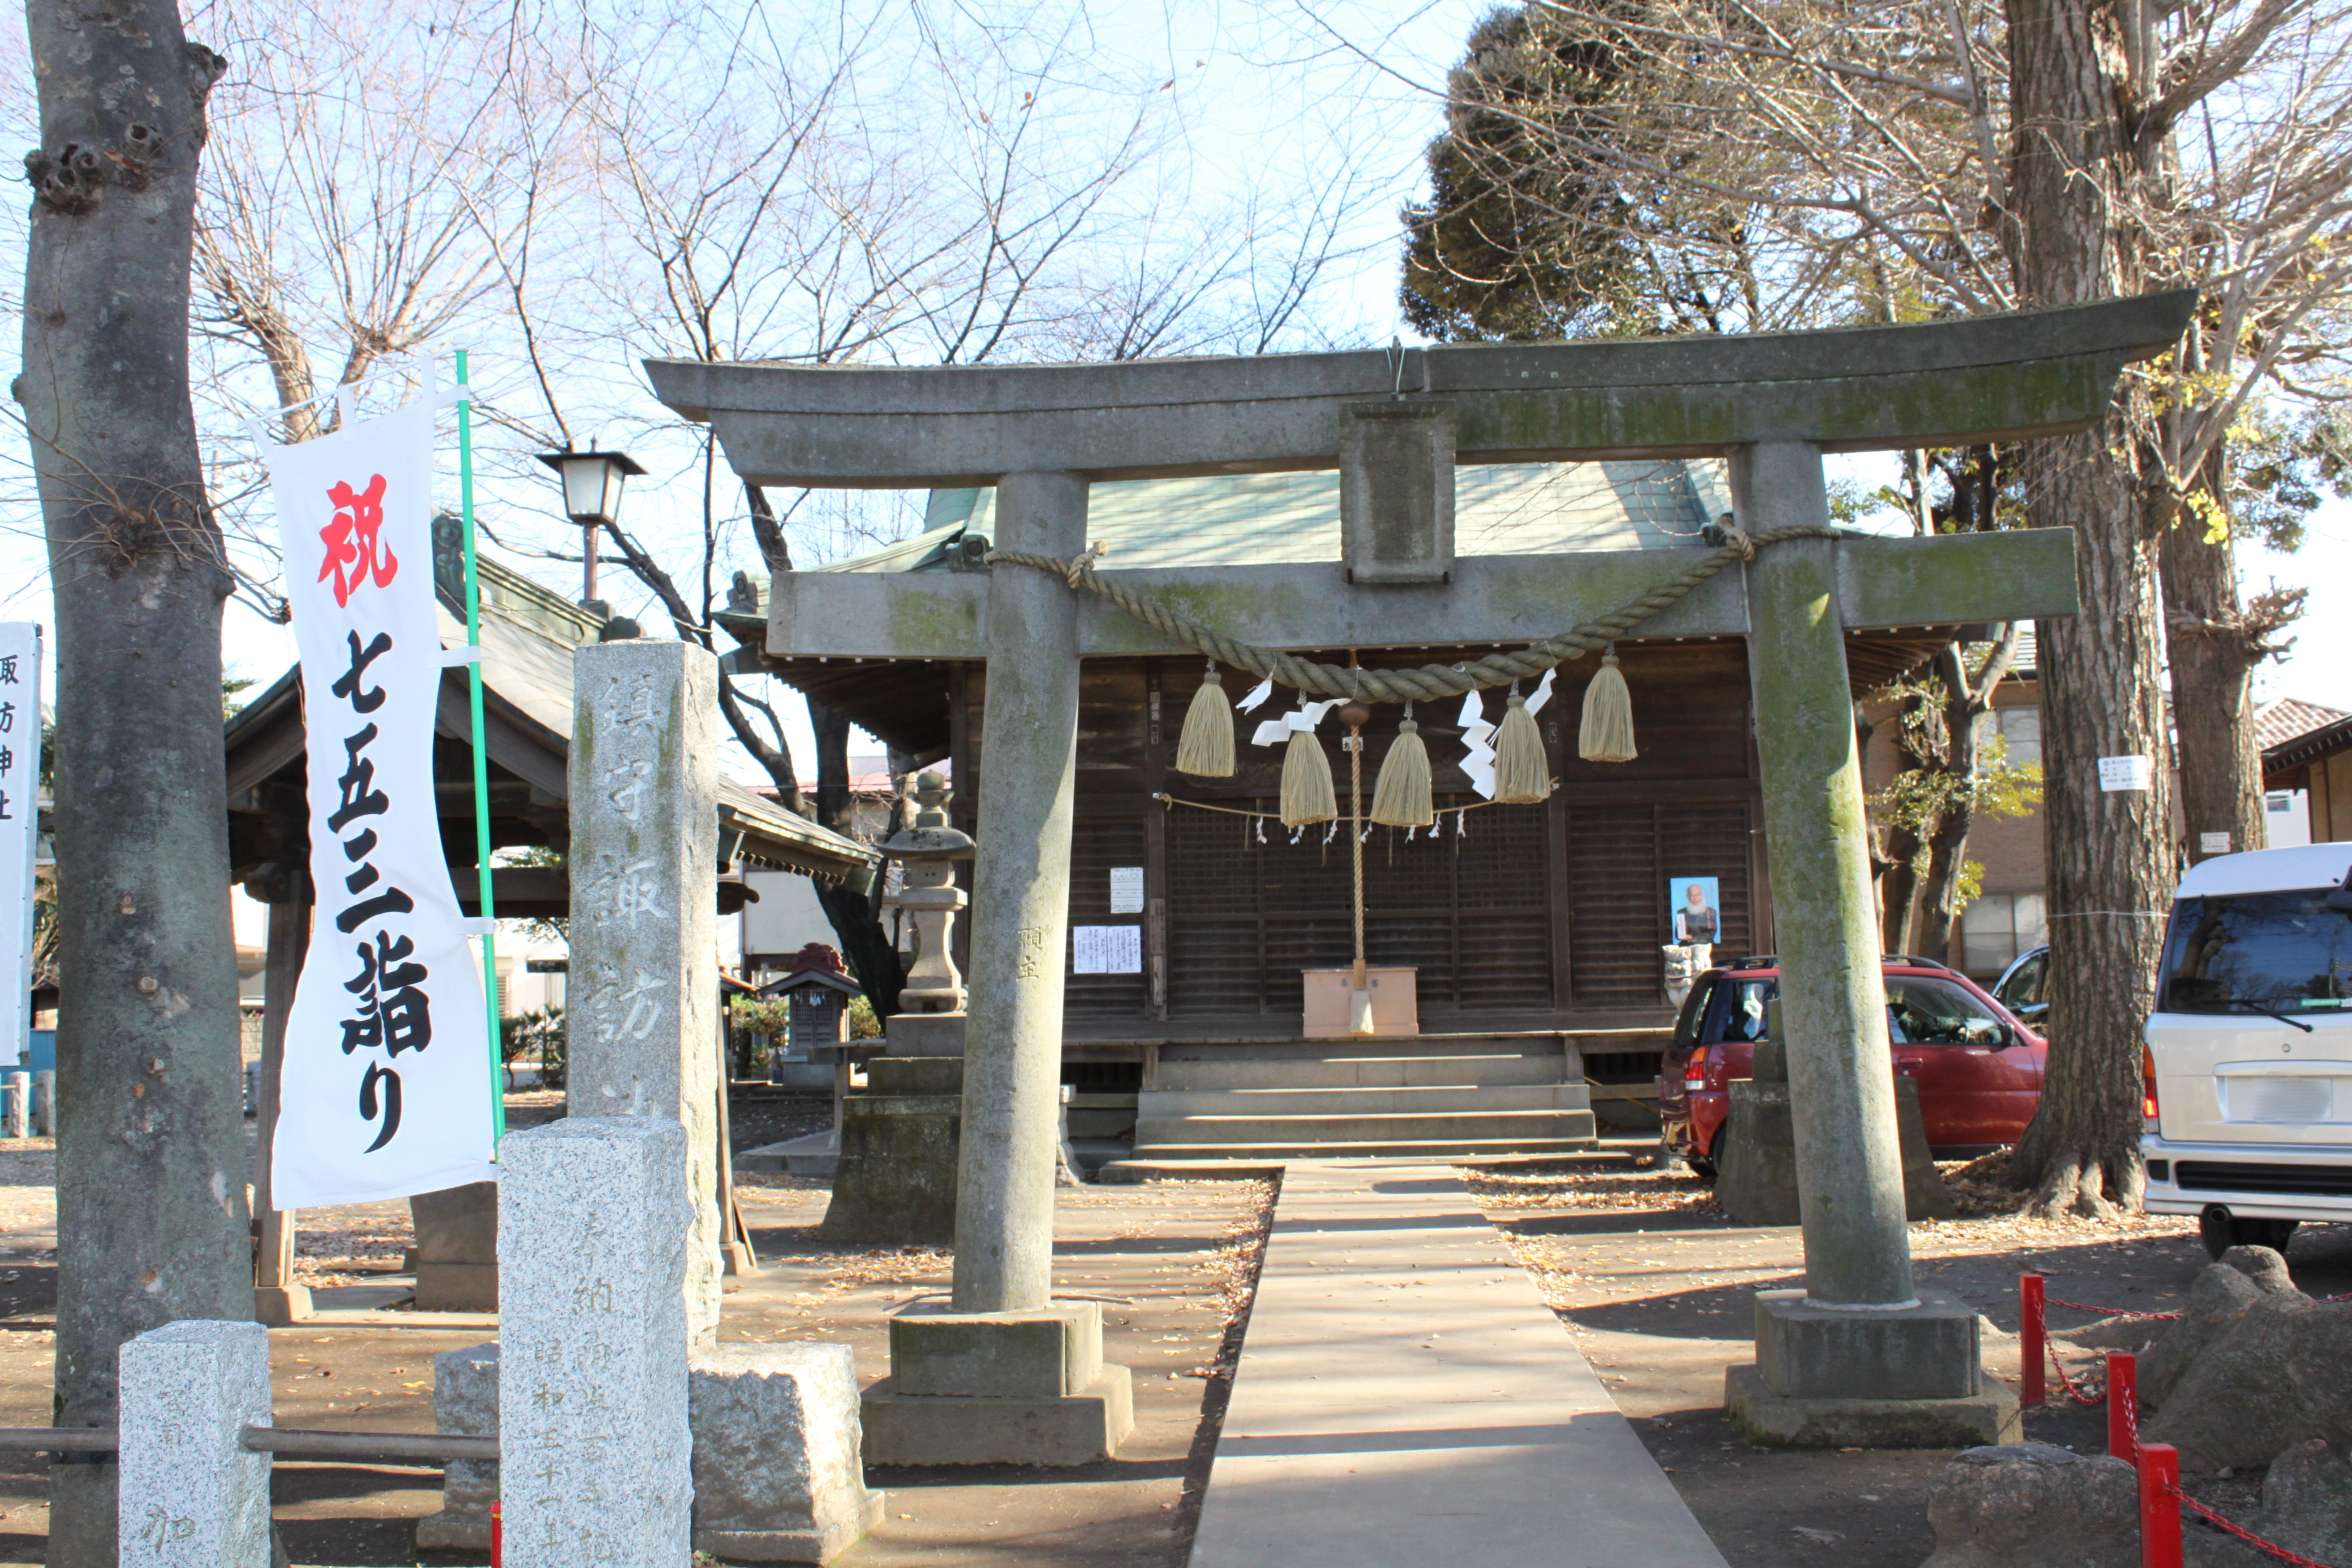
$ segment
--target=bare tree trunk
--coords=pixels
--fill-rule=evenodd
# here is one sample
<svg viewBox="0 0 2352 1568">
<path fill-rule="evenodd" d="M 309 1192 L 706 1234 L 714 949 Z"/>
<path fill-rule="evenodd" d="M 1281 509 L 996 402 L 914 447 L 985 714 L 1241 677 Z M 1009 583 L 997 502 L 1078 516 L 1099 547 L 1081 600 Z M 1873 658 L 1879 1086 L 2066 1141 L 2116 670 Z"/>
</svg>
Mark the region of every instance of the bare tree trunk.
<svg viewBox="0 0 2352 1568">
<path fill-rule="evenodd" d="M 58 628 L 57 841 L 63 1005 L 60 1010 L 59 1278 L 54 1383 L 58 1423 L 106 1426 L 115 1422 L 117 1349 L 129 1337 L 176 1318 L 248 1318 L 252 1313 L 221 718 L 221 620 L 230 581 L 203 488 L 189 392 L 189 293 L 196 167 L 205 136 L 204 101 L 224 62 L 185 39 L 177 7 L 163 0 L 32 0 L 27 11 L 43 146 L 26 161 L 36 192 L 27 257 L 23 369 L 13 389 L 25 412 L 49 546 Z M 111 1568 L 117 1558 L 114 1464 L 64 1463 L 52 1468 L 48 1562 L 55 1568 Z"/>
<path fill-rule="evenodd" d="M 2241 613 L 2230 538 L 2208 541 L 2200 518 L 2185 512 L 2161 530 L 2160 562 L 2186 852 L 2192 863 L 2217 854 L 2263 847 L 2261 764 L 2255 737 L 2250 673 L 2267 650 L 2262 634 L 2250 628 Z M 2221 835 L 2213 848 L 2206 848 L 2207 835 Z"/>
<path fill-rule="evenodd" d="M 2139 1156 L 2140 1024 L 2147 1012 L 2172 868 L 2168 770 L 2153 765 L 2147 791 L 2101 791 L 2099 758 L 2164 755 L 2155 543 L 2146 534 L 2128 435 L 2113 419 L 2095 431 L 2031 443 L 2023 454 L 2029 515 L 2035 524 L 2076 529 L 2080 613 L 2040 624 L 2053 988 L 2069 1024 L 2052 1042 L 2041 1106 L 2015 1154 L 2014 1177 L 2044 1210 L 2099 1214 L 2112 1204 L 2135 1208 L 2145 1180 Z M 2025 305 L 2078 304 L 2140 290 L 2140 244 L 2111 219 L 2142 175 L 2126 121 L 2138 108 L 2113 9 L 2066 0 L 2007 0 L 2013 107 L 2011 249 Z"/>
<path fill-rule="evenodd" d="M 1887 867 L 1880 881 L 1883 950 L 1889 953 L 1909 952 L 1919 883 L 1916 861 L 1924 842 L 1916 828 L 1900 824 L 1889 827 L 1886 836 Z"/>
<path fill-rule="evenodd" d="M 817 883 L 818 898 L 841 942 L 845 959 L 881 1020 L 897 1012 L 905 977 L 901 958 L 880 920 L 880 880 L 865 890 Z M 808 703 L 817 750 L 816 821 L 845 836 L 854 836 L 854 797 L 851 793 L 847 751 L 852 721 L 845 715 L 812 700 Z"/>
<path fill-rule="evenodd" d="M 1932 665 L 1943 690 L 1946 749 L 1941 765 L 1953 778 L 1973 784 L 1981 761 L 1975 723 L 1990 708 L 1992 694 L 2011 667 L 2018 641 L 2018 627 L 2004 627 L 1981 671 L 1971 680 L 1960 644 L 1946 645 Z M 1954 926 L 1960 911 L 1957 886 L 1976 810 L 1976 795 L 1973 786 L 1949 791 L 1949 804 L 1929 836 L 1929 864 L 1924 890 L 1919 952 L 1940 961 L 1951 962 Z"/>
</svg>

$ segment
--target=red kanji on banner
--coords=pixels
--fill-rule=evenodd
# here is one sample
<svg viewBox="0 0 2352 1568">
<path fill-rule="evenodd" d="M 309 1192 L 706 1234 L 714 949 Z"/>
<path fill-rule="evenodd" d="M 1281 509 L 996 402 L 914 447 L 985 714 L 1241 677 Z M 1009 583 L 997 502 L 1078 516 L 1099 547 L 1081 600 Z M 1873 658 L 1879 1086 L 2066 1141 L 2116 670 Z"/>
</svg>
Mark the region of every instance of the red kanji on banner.
<svg viewBox="0 0 2352 1568">
<path fill-rule="evenodd" d="M 396 575 L 398 560 L 380 539 L 383 517 L 384 475 L 373 475 L 366 490 L 356 493 L 347 482 L 337 481 L 327 492 L 336 509 L 333 521 L 320 532 L 327 551 L 318 581 L 333 580 L 333 590 L 339 607 L 346 606 L 351 592 L 370 578 L 378 588 L 388 586 Z"/>
</svg>

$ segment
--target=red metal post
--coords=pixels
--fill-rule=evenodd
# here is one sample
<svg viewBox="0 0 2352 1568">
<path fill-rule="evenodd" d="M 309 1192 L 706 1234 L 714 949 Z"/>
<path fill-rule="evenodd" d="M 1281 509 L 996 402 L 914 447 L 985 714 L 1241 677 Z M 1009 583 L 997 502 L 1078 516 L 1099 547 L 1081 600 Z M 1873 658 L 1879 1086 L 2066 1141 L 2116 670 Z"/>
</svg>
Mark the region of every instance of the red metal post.
<svg viewBox="0 0 2352 1568">
<path fill-rule="evenodd" d="M 2142 1568 L 2183 1568 L 2183 1540 L 2178 1495 L 2178 1453 L 2172 1445 L 2146 1444 L 2139 1447 L 2139 1485 Z"/>
<path fill-rule="evenodd" d="M 2039 1407 L 2045 1403 L 2047 1379 L 2044 1280 L 2039 1274 L 2025 1273 L 2020 1275 L 2020 1404 L 2029 1407 Z"/>
<path fill-rule="evenodd" d="M 2107 1358 L 2108 1451 L 2110 1455 L 2136 1465 L 2138 1461 L 2136 1369 L 2136 1355 L 2112 1351 Z"/>
<path fill-rule="evenodd" d="M 489 1519 L 489 1568 L 502 1568 L 502 1508 L 500 1502 L 494 1501 L 490 1504 Z"/>
</svg>

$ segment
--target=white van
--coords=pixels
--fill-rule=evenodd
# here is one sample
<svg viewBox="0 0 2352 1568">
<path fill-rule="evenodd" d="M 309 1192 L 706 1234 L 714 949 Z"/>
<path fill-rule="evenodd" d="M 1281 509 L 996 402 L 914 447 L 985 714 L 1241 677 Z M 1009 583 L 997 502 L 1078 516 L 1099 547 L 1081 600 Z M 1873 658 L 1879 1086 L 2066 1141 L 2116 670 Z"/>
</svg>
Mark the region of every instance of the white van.
<svg viewBox="0 0 2352 1568">
<path fill-rule="evenodd" d="M 2298 1222 L 2352 1219 L 2352 843 L 2337 842 L 2219 856 L 2190 869 L 2176 892 L 2165 941 L 2154 1011 L 2146 1026 L 2144 1133 L 2147 1212 L 2200 1215 L 2203 1243 L 2216 1256 L 2236 1243 L 2284 1248 Z"/>
</svg>

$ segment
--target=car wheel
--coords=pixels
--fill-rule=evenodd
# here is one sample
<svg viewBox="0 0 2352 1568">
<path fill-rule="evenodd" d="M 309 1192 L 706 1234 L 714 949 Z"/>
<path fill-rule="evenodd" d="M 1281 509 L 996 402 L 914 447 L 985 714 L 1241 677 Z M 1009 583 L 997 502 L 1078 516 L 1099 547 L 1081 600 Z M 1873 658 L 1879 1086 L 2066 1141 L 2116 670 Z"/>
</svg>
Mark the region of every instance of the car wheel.
<svg viewBox="0 0 2352 1568">
<path fill-rule="evenodd" d="M 2199 1224 L 2200 1238 L 2210 1257 L 2217 1260 L 2232 1246 L 2256 1246 L 2269 1248 L 2283 1254 L 2300 1222 L 2292 1220 L 2245 1218 L 2232 1216 L 2218 1206 L 2201 1212 Z"/>
</svg>

